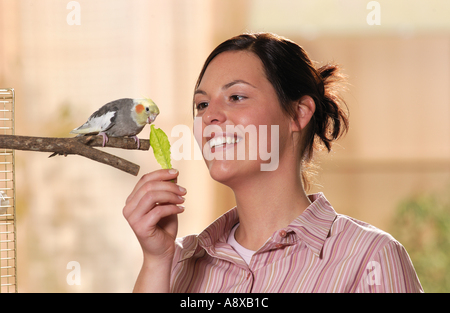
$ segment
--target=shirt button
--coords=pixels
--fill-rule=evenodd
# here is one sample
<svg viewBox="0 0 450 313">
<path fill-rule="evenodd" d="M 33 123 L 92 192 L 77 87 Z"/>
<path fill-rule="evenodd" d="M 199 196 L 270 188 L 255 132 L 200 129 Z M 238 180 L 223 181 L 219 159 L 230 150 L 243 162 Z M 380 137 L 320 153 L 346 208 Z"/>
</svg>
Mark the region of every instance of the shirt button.
<svg viewBox="0 0 450 313">
<path fill-rule="evenodd" d="M 286 238 L 287 232 L 285 230 L 281 230 L 279 234 L 280 236 L 284 238 L 285 236 Z"/>
<path fill-rule="evenodd" d="M 277 248 L 281 248 L 285 245 L 281 244 L 276 244 L 275 248 L 276 247 Z"/>
</svg>

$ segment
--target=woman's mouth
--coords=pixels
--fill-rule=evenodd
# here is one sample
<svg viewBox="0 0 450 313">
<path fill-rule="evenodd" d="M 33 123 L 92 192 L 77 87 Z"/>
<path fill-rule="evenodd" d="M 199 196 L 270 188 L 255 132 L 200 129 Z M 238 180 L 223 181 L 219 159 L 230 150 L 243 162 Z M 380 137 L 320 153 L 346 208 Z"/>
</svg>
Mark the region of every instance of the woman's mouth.
<svg viewBox="0 0 450 313">
<path fill-rule="evenodd" d="M 216 148 L 219 147 L 223 147 L 227 145 L 231 145 L 239 142 L 243 139 L 242 138 L 231 136 L 215 136 L 207 142 L 209 145 L 210 149 Z"/>
</svg>

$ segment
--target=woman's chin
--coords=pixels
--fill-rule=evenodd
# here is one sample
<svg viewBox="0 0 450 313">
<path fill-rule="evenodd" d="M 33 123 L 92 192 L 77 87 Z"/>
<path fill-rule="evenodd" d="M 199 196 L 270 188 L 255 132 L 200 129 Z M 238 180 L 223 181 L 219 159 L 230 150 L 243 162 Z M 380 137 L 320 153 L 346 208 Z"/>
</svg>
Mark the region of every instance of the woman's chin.
<svg viewBox="0 0 450 313">
<path fill-rule="evenodd" d="M 233 179 L 236 175 L 236 166 L 232 166 L 231 161 L 222 161 L 215 160 L 208 162 L 208 165 L 210 176 L 216 181 L 223 184 L 228 185 L 227 182 Z"/>
<path fill-rule="evenodd" d="M 251 177 L 253 177 L 252 173 L 252 169 L 259 171 L 259 162 L 255 160 L 254 161 L 242 160 L 215 160 L 207 162 L 210 175 L 214 180 L 227 186 L 233 188 L 237 184 L 241 183 L 245 183 Z"/>
</svg>

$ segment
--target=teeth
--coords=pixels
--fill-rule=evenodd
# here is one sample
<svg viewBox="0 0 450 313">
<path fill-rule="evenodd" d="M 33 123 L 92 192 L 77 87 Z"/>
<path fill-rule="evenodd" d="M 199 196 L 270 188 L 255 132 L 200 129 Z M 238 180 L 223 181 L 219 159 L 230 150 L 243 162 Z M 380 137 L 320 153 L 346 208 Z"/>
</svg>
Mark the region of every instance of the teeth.
<svg viewBox="0 0 450 313">
<path fill-rule="evenodd" d="M 216 138 L 212 138 L 209 142 L 210 148 L 226 144 L 232 144 L 237 143 L 242 139 L 238 138 L 236 139 L 233 137 L 218 137 Z"/>
</svg>

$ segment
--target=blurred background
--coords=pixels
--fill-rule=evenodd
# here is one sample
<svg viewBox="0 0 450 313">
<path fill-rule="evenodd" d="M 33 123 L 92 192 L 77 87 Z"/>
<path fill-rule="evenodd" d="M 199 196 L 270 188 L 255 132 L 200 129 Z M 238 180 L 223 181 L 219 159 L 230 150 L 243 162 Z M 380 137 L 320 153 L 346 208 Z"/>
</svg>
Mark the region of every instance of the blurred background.
<svg viewBox="0 0 450 313">
<path fill-rule="evenodd" d="M 349 77 L 350 87 L 344 96 L 350 109 L 350 132 L 334 146 L 332 154 L 320 156 L 321 169 L 310 192 L 323 191 L 336 211 L 370 223 L 393 234 L 408 250 L 426 292 L 450 292 L 450 286 L 450 51 L 450 2 L 446 0 L 379 0 L 379 23 L 376 23 L 376 7 L 367 7 L 370 1 L 356 0 L 102 0 L 78 0 L 80 11 L 75 12 L 68 0 L 0 0 L 0 88 L 13 87 L 16 95 L 16 135 L 70 137 L 69 131 L 84 123 L 88 116 L 106 102 L 125 97 L 152 97 L 162 112 L 154 124 L 166 131 L 172 143 L 179 138 L 169 136 L 173 127 L 182 123 L 192 128 L 191 108 L 193 89 L 204 60 L 216 45 L 233 36 L 245 32 L 269 31 L 290 38 L 305 48 L 312 59 L 320 62 L 333 61 L 339 63 Z M 159 168 L 151 152 L 104 149 L 142 166 L 138 177 L 78 156 L 48 158 L 48 153 L 16 151 L 16 183 L 18 292 L 131 292 L 142 262 L 139 244 L 122 214 L 124 202 L 141 175 Z M 216 218 L 234 205 L 233 195 L 227 188 L 213 182 L 202 160 L 179 160 L 172 163 L 180 172 L 179 183 L 188 189 L 185 212 L 179 217 L 179 236 L 200 232 Z M 69 285 L 65 279 L 70 272 L 67 266 L 72 260 L 80 263 L 80 285 Z M 149 138 L 149 126 L 140 134 L 140 138 Z M 192 149 L 197 148 L 192 136 Z"/>
</svg>

